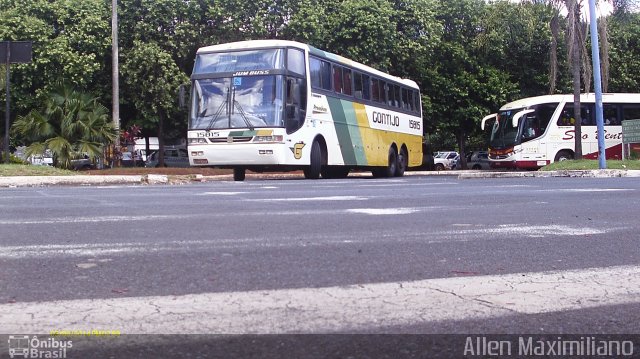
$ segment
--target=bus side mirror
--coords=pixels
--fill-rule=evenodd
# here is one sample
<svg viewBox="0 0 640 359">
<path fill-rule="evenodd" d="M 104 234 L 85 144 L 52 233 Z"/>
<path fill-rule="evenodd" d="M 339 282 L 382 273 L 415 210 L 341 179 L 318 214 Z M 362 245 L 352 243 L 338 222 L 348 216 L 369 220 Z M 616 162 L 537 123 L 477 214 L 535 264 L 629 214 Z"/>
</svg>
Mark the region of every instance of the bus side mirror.
<svg viewBox="0 0 640 359">
<path fill-rule="evenodd" d="M 497 114 L 492 114 L 483 118 L 481 122 L 481 130 L 485 131 L 485 125 L 487 120 L 494 118 L 497 118 Z"/>
</svg>

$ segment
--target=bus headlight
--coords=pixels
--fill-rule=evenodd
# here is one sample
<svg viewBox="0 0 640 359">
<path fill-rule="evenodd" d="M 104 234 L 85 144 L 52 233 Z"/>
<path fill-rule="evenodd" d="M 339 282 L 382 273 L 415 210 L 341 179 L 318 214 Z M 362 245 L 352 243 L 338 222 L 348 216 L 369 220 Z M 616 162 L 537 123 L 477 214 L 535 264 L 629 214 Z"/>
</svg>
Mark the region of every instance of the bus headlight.
<svg viewBox="0 0 640 359">
<path fill-rule="evenodd" d="M 189 144 L 206 144 L 207 142 L 205 138 L 189 138 Z"/>
<path fill-rule="evenodd" d="M 281 135 L 270 135 L 268 136 L 255 136 L 253 140 L 253 142 L 258 142 L 262 143 L 271 142 L 282 142 L 283 140 L 283 136 Z"/>
</svg>

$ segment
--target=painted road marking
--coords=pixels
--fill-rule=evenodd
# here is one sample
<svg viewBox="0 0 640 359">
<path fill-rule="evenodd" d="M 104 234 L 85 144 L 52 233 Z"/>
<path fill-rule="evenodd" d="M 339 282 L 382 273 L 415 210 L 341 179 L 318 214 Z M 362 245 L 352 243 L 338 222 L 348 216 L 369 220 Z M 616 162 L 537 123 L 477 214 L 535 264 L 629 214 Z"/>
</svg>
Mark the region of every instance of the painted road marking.
<svg viewBox="0 0 640 359">
<path fill-rule="evenodd" d="M 258 199 L 247 199 L 244 201 L 265 202 L 278 202 L 301 201 L 359 201 L 368 200 L 368 197 L 356 196 L 327 196 L 325 197 L 298 197 L 280 198 Z"/>
<path fill-rule="evenodd" d="M 159 296 L 104 299 L 90 299 L 0 304 L 0 332 L 4 334 L 27 333 L 48 333 L 52 330 L 91 330 L 97 328 L 112 328 L 126 334 L 259 334 L 351 332 L 376 327 L 392 327 L 448 321 L 498 318 L 511 315 L 547 313 L 608 306 L 640 303 L 640 266 L 620 266 L 562 271 L 535 272 L 482 276 L 444 278 L 402 282 L 363 284 L 317 288 L 307 288 L 197 294 L 177 296 Z"/>
<path fill-rule="evenodd" d="M 372 215 L 391 215 L 408 214 L 418 212 L 422 210 L 419 208 L 385 208 L 379 209 L 381 208 L 362 208 L 360 209 L 348 209 L 347 212 L 352 213 Z"/>
<path fill-rule="evenodd" d="M 402 231 L 376 232 L 374 236 L 363 236 L 355 237 L 347 233 L 305 235 L 305 242 L 299 241 L 297 235 L 283 235 L 275 239 L 266 240 L 262 237 L 227 238 L 199 240 L 136 242 L 96 243 L 56 244 L 0 246 L 0 258 L 14 259 L 64 257 L 98 257 L 116 254 L 140 254 L 166 252 L 199 252 L 217 250 L 255 248 L 288 248 L 316 246 L 378 243 L 390 240 L 396 242 L 418 242 L 423 245 L 475 241 L 491 241 L 501 238 L 561 238 L 567 236 L 580 236 L 609 233 L 626 228 L 610 228 L 605 231 L 587 227 L 576 227 L 555 225 L 547 226 L 531 226 L 516 224 L 493 227 L 482 227 L 477 225 L 470 227 L 453 223 L 453 228 L 426 232 L 418 230 L 408 229 Z M 489 232 L 492 236 L 481 236 Z M 343 214 L 349 212 L 345 211 L 338 211 Z M 299 214 L 301 212 L 289 212 Z"/>
</svg>

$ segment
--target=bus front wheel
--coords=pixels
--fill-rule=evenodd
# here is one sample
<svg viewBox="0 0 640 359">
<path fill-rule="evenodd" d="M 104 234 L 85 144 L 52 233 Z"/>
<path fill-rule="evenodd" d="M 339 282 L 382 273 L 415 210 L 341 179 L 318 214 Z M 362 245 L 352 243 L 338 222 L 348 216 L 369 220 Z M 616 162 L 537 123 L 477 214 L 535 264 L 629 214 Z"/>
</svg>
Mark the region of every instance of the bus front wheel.
<svg viewBox="0 0 640 359">
<path fill-rule="evenodd" d="M 310 179 L 319 179 L 322 167 L 322 151 L 318 142 L 314 141 L 311 148 L 310 159 L 310 165 L 303 170 L 305 178 Z"/>
<path fill-rule="evenodd" d="M 559 152 L 558 153 L 555 158 L 555 162 L 558 162 L 568 160 L 573 160 L 573 155 L 570 151 L 564 150 Z"/>
</svg>

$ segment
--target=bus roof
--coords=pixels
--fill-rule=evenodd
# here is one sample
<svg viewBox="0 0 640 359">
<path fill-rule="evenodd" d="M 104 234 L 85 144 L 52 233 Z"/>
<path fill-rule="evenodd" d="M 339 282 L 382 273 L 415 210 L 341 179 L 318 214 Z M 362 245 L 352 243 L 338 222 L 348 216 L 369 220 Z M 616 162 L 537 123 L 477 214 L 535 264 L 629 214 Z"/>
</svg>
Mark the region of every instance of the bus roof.
<svg viewBox="0 0 640 359">
<path fill-rule="evenodd" d="M 315 56 L 319 57 L 369 73 L 386 79 L 395 81 L 412 88 L 418 89 L 418 85 L 415 81 L 408 79 L 403 79 L 375 69 L 371 67 L 332 53 L 321 50 L 307 44 L 294 41 L 284 40 L 248 40 L 221 44 L 203 47 L 197 50 L 197 54 L 204 54 L 214 52 L 251 49 L 258 48 L 289 47 L 299 48 L 306 51 Z"/>
<path fill-rule="evenodd" d="M 555 95 L 547 95 L 525 98 L 508 103 L 501 107 L 500 111 L 522 108 L 526 108 L 531 106 L 548 103 L 573 102 L 573 94 L 557 94 Z M 634 93 L 605 93 L 603 96 L 603 103 L 640 103 L 640 94 Z M 595 103 L 595 93 L 585 93 L 580 95 L 580 99 L 581 103 Z"/>
</svg>

